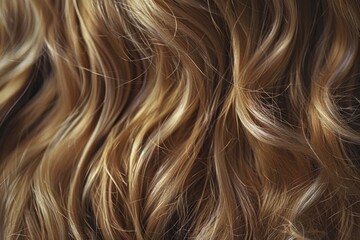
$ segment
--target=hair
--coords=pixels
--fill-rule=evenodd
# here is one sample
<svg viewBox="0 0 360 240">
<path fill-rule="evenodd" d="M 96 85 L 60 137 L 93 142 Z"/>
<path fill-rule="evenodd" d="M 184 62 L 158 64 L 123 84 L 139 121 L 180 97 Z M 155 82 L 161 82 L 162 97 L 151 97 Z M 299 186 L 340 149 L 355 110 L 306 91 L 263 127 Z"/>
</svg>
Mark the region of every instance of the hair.
<svg viewBox="0 0 360 240">
<path fill-rule="evenodd" d="M 356 0 L 177 0 L 171 1 L 149 0 L 0 0 L 0 239 L 297 239 L 356 239 L 360 233 L 360 3 Z"/>
</svg>

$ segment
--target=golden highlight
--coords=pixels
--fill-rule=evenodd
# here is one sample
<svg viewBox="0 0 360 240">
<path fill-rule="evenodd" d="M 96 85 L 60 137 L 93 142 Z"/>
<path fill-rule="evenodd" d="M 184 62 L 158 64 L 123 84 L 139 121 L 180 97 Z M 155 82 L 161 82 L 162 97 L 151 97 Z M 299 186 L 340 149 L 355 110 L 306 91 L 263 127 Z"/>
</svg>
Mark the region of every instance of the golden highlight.
<svg viewBox="0 0 360 240">
<path fill-rule="evenodd" d="M 360 233 L 360 2 L 356 0 L 142 0 L 0 0 L 0 239 L 317 239 L 357 239 Z"/>
</svg>

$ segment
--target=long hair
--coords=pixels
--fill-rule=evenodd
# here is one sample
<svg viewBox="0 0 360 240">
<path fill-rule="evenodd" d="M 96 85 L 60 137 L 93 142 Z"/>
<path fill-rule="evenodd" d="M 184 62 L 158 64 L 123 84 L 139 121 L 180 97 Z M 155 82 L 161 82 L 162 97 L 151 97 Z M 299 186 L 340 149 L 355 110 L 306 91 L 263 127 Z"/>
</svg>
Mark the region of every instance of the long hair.
<svg viewBox="0 0 360 240">
<path fill-rule="evenodd" d="M 142 0 L 0 0 L 0 239 L 293 239 L 356 239 L 360 232 L 360 2 L 356 0 Z"/>
</svg>

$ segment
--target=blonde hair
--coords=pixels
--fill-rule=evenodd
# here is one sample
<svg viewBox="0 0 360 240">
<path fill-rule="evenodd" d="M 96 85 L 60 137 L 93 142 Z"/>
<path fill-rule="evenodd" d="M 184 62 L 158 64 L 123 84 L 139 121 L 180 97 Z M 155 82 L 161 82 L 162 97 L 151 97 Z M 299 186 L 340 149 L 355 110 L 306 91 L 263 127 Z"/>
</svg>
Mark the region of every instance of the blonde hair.
<svg viewBox="0 0 360 240">
<path fill-rule="evenodd" d="M 360 76 L 360 3 L 356 0 L 177 0 L 171 1 L 149 0 L 0 0 L 0 239 L 282 239 L 356 239 L 360 233 L 360 123 Z"/>
</svg>

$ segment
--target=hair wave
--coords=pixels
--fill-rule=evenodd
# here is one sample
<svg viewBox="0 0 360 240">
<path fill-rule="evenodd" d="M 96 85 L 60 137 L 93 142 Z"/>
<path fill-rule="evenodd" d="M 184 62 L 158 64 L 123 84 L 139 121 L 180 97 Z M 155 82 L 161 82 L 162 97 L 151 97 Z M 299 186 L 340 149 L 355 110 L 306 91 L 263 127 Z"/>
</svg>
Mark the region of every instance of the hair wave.
<svg viewBox="0 0 360 240">
<path fill-rule="evenodd" d="M 266 0 L 179 0 L 173 1 L 141 0 L 0 0 L 0 239 L 303 239 L 355 239 L 360 233 L 360 170 L 360 86 L 360 3 L 356 0 Z"/>
</svg>

